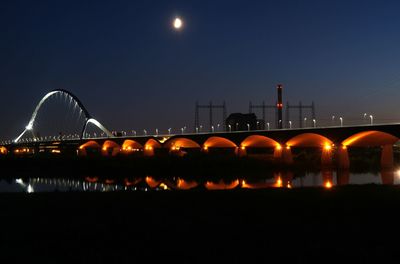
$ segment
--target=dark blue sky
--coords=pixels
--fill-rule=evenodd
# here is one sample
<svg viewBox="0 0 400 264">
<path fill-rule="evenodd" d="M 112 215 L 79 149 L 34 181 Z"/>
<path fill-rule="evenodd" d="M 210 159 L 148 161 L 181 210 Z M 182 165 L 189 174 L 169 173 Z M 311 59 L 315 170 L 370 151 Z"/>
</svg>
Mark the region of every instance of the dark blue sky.
<svg viewBox="0 0 400 264">
<path fill-rule="evenodd" d="M 228 112 L 248 112 L 248 102 L 259 103 L 263 100 L 270 104 L 276 101 L 275 84 L 284 84 L 284 101 L 310 103 L 315 100 L 318 120 L 321 124 L 332 115 L 343 116 L 344 120 L 361 120 L 364 112 L 374 115 L 376 121 L 400 121 L 400 33 L 400 4 L 396 1 L 231 1 L 58 1 L 13 1 L 1 1 L 0 14 L 0 77 L 1 102 L 0 106 L 1 140 L 15 137 L 27 123 L 36 103 L 50 90 L 60 88 L 70 90 L 78 96 L 92 114 L 111 130 L 153 130 L 157 127 L 162 130 L 172 127 L 176 130 L 185 125 L 189 127 L 194 123 L 194 104 L 197 99 L 201 103 L 226 101 Z M 175 15 L 183 17 L 185 28 L 177 33 L 170 26 Z M 202 123 L 207 124 L 207 112 L 202 112 Z"/>
</svg>

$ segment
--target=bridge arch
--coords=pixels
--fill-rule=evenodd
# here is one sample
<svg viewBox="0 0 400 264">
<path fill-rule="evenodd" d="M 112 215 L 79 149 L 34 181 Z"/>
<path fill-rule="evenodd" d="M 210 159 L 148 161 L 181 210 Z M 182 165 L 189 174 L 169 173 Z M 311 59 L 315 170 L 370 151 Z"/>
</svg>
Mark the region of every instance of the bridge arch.
<svg viewBox="0 0 400 264">
<path fill-rule="evenodd" d="M 192 140 L 187 138 L 183 138 L 179 137 L 180 138 L 173 138 L 169 140 L 164 143 L 164 147 L 165 147 L 171 150 L 178 150 L 181 148 L 201 148 L 201 146 L 196 142 Z"/>
<path fill-rule="evenodd" d="M 290 147 L 324 147 L 328 145 L 332 146 L 333 142 L 329 139 L 328 138 L 318 134 L 314 133 L 304 133 L 293 137 L 286 142 L 286 145 Z"/>
<path fill-rule="evenodd" d="M 99 143 L 93 140 L 91 140 L 79 146 L 78 151 L 78 155 L 82 156 L 95 155 L 99 154 L 101 151 L 101 147 Z"/>
<path fill-rule="evenodd" d="M 107 140 L 103 143 L 102 148 L 102 155 L 105 156 L 115 156 L 121 151 L 121 147 L 115 142 L 110 140 Z"/>
<path fill-rule="evenodd" d="M 96 120 L 92 118 L 92 117 L 88 111 L 79 99 L 79 98 L 69 91 L 62 89 L 57 89 L 49 92 L 41 99 L 35 108 L 30 119 L 28 124 L 25 128 L 23 132 L 13 141 L 18 142 L 25 133 L 29 131 L 33 133 L 33 130 L 36 118 L 40 109 L 45 102 L 53 96 L 58 94 L 65 95 L 79 107 L 84 114 L 86 120 L 81 134 L 81 138 L 84 138 L 84 133 L 86 129 L 88 123 L 92 123 L 100 129 L 110 137 L 114 135 L 109 131 Z"/>
<path fill-rule="evenodd" d="M 349 137 L 342 142 L 342 145 L 347 147 L 351 146 L 358 147 L 376 146 L 393 145 L 398 141 L 399 141 L 399 138 L 390 134 L 385 132 L 377 131 L 371 130 L 373 131 L 365 131 L 357 133 Z"/>
<path fill-rule="evenodd" d="M 145 143 L 144 150 L 144 154 L 147 156 L 154 156 L 155 153 L 155 149 L 158 149 L 162 147 L 160 143 L 156 140 L 152 138 L 151 138 Z"/>
<path fill-rule="evenodd" d="M 235 143 L 228 139 L 221 137 L 216 136 L 212 136 L 205 141 L 203 145 L 203 151 L 207 152 L 208 153 L 212 152 L 215 153 L 222 152 L 227 155 L 228 152 L 235 151 L 232 153 L 237 154 L 237 151 L 238 147 Z"/>
<path fill-rule="evenodd" d="M 348 150 L 346 149 L 349 147 L 382 147 L 381 158 L 380 164 L 382 168 L 391 168 L 394 162 L 393 159 L 393 145 L 400 140 L 399 138 L 391 134 L 380 131 L 372 130 L 370 131 L 365 131 L 357 133 L 353 135 L 342 141 L 341 145 L 339 152 L 339 166 L 343 168 L 347 168 L 350 166 Z"/>
<path fill-rule="evenodd" d="M 125 140 L 122 145 L 122 151 L 125 153 L 138 152 L 143 150 L 143 145 L 134 140 Z"/>
<path fill-rule="evenodd" d="M 284 148 L 283 155 L 285 157 L 286 163 L 292 163 L 293 159 L 291 149 L 292 147 L 309 148 L 321 148 L 322 152 L 321 153 L 321 165 L 324 167 L 328 167 L 332 166 L 333 151 L 332 148 L 334 145 L 332 141 L 326 137 L 315 133 L 304 133 L 293 137 L 286 142 L 286 148 Z"/>
<path fill-rule="evenodd" d="M 243 156 L 248 154 L 248 148 L 255 149 L 274 149 L 274 157 L 276 158 L 280 158 L 281 154 L 281 144 L 279 143 L 275 140 L 271 138 L 265 136 L 257 135 L 251 135 L 246 138 L 241 142 L 240 147 L 240 155 Z"/>
<path fill-rule="evenodd" d="M 0 155 L 6 155 L 8 152 L 7 148 L 3 146 L 0 146 Z"/>
</svg>

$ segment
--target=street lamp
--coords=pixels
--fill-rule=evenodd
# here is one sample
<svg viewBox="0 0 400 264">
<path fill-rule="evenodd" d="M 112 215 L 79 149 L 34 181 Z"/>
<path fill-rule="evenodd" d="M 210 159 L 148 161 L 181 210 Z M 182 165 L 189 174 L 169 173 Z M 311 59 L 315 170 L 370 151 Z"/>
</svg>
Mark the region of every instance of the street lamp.
<svg viewBox="0 0 400 264">
<path fill-rule="evenodd" d="M 184 132 L 184 128 L 181 128 L 181 134 L 185 133 Z"/>
<path fill-rule="evenodd" d="M 219 131 L 219 128 L 220 124 L 217 124 L 217 131 Z"/>
<path fill-rule="evenodd" d="M 158 128 L 156 128 L 155 130 L 157 137 L 158 135 L 159 131 L 158 133 Z"/>
<path fill-rule="evenodd" d="M 367 113 L 364 113 L 363 116 L 364 123 L 366 120 Z"/>
<path fill-rule="evenodd" d="M 144 131 L 144 135 L 147 135 L 147 130 L 146 129 L 142 130 Z"/>
<path fill-rule="evenodd" d="M 270 124 L 271 123 L 267 122 L 267 130 L 270 130 Z"/>
<path fill-rule="evenodd" d="M 334 124 L 335 116 L 333 114 L 332 119 L 332 127 Z"/>
<path fill-rule="evenodd" d="M 370 119 L 370 124 L 373 125 L 373 116 L 371 115 L 369 115 Z"/>
<path fill-rule="evenodd" d="M 305 116 L 304 121 L 304 127 L 306 127 L 307 118 Z"/>
<path fill-rule="evenodd" d="M 236 123 L 236 131 L 238 131 L 238 125 L 240 124 Z"/>
<path fill-rule="evenodd" d="M 257 130 L 259 130 L 259 123 L 261 122 L 257 121 Z"/>
<path fill-rule="evenodd" d="M 248 122 L 247 125 L 248 131 L 250 131 L 250 124 Z"/>
<path fill-rule="evenodd" d="M 289 121 L 289 126 L 290 130 L 292 127 L 292 123 L 293 122 Z"/>
<path fill-rule="evenodd" d="M 211 129 L 211 131 L 214 132 L 214 126 L 212 124 Z"/>
<path fill-rule="evenodd" d="M 340 119 L 340 126 L 343 126 L 343 118 L 342 117 L 338 118 Z"/>
<path fill-rule="evenodd" d="M 196 128 L 196 133 L 200 132 L 199 131 L 199 128 L 197 126 Z"/>
<path fill-rule="evenodd" d="M 168 128 L 168 133 L 170 136 L 171 132 L 171 128 Z"/>
<path fill-rule="evenodd" d="M 313 123 L 314 129 L 316 126 L 316 121 L 317 120 L 313 119 Z"/>
<path fill-rule="evenodd" d="M 229 132 L 231 132 L 231 126 L 232 125 L 228 124 Z"/>
</svg>

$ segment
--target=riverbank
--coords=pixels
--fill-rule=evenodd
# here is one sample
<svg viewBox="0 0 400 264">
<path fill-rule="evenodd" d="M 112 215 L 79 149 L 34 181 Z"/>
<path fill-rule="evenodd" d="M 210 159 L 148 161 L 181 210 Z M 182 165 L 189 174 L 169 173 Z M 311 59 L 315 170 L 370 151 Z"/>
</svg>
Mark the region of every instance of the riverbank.
<svg viewBox="0 0 400 264">
<path fill-rule="evenodd" d="M 36 262 L 97 263 L 145 263 L 157 261 L 168 261 L 186 263 L 222 262 L 243 263 L 267 262 L 280 263 L 308 263 L 312 261 L 326 262 L 387 263 L 397 255 L 397 238 L 399 234 L 397 224 L 400 219 L 397 215 L 400 208 L 400 189 L 395 186 L 364 185 L 359 187 L 350 185 L 327 190 L 320 188 L 212 191 L 121 192 L 107 193 L 66 193 L 0 194 L 0 206 L 2 210 L 1 258 L 10 263 L 28 260 Z"/>
</svg>

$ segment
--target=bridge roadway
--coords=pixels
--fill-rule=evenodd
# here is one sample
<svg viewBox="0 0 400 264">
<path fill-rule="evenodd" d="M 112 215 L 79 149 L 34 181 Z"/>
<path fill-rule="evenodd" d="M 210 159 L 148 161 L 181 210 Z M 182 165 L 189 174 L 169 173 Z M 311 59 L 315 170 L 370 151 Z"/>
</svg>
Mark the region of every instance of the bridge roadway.
<svg viewBox="0 0 400 264">
<path fill-rule="evenodd" d="M 186 154 L 191 151 L 200 151 L 206 153 L 219 153 L 219 155 L 232 154 L 244 156 L 255 149 L 269 149 L 277 161 L 289 164 L 293 163 L 292 148 L 320 148 L 322 165 L 331 166 L 334 154 L 337 158 L 338 166 L 342 168 L 349 168 L 348 148 L 357 147 L 381 147 L 381 165 L 385 167 L 393 166 L 393 145 L 400 140 L 400 124 L 386 124 L 333 127 L 325 127 L 294 129 L 284 129 L 226 132 L 203 133 L 150 136 L 91 138 L 76 140 L 21 142 L 0 146 L 0 155 L 33 155 L 43 152 L 55 154 L 68 154 L 83 156 L 98 154 L 105 156 L 114 156 L 122 154 L 128 155 L 132 154 L 150 156 L 156 155 L 161 152 L 182 155 Z"/>
</svg>

